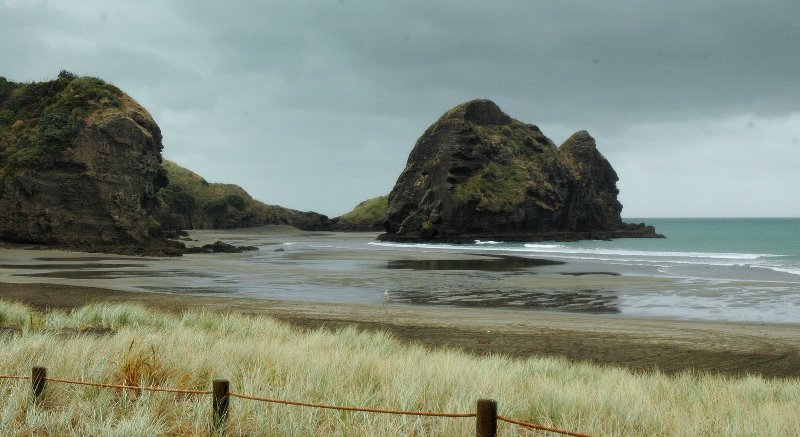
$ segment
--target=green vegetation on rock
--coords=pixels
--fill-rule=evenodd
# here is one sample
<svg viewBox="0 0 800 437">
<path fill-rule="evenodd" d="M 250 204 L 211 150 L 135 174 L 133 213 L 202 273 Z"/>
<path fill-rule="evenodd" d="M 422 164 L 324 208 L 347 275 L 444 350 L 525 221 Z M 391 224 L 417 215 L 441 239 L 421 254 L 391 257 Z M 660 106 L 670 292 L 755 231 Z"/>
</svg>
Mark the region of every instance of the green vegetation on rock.
<svg viewBox="0 0 800 437">
<path fill-rule="evenodd" d="M 384 195 L 366 200 L 361 202 L 351 211 L 337 218 L 335 228 L 342 231 L 374 231 L 383 230 L 383 223 L 386 219 L 388 211 L 388 195 Z"/>
<path fill-rule="evenodd" d="M 120 106 L 122 93 L 118 88 L 97 78 L 89 77 L 79 77 L 63 70 L 55 80 L 46 82 L 16 83 L 0 77 L 0 175 L 23 170 L 45 168 L 52 164 L 65 150 L 71 146 L 80 128 L 85 124 L 87 116 L 92 112 L 103 108 Z"/>
<path fill-rule="evenodd" d="M 525 184 L 530 179 L 528 170 L 525 166 L 520 167 L 508 165 L 502 165 L 495 163 L 490 163 L 478 174 L 471 177 L 462 184 L 457 186 L 453 198 L 457 201 L 464 203 L 469 202 L 477 204 L 476 209 L 497 212 L 509 210 L 525 199 Z"/>
<path fill-rule="evenodd" d="M 477 203 L 476 209 L 491 212 L 503 212 L 511 210 L 524 201 L 529 193 L 536 193 L 543 197 L 555 197 L 554 188 L 548 179 L 544 177 L 542 169 L 555 168 L 555 148 L 549 147 L 542 134 L 530 126 L 518 122 L 500 127 L 469 123 L 469 127 L 488 143 L 504 150 L 504 156 L 489 163 L 456 187 L 453 197 L 455 201 Z M 553 208 L 543 202 L 538 202 L 545 210 Z M 542 153 L 546 149 L 551 153 Z"/>
</svg>

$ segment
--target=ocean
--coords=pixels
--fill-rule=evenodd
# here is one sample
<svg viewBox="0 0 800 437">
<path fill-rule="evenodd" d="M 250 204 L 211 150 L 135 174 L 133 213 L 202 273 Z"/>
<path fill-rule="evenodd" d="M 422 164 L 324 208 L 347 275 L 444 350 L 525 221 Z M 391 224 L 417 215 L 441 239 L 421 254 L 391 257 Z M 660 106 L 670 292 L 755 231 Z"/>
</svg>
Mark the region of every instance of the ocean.
<svg viewBox="0 0 800 437">
<path fill-rule="evenodd" d="M 642 222 L 654 226 L 658 232 L 666 235 L 665 239 L 622 239 L 601 241 L 522 243 L 509 243 L 479 240 L 473 245 L 453 245 L 421 244 L 401 246 L 431 249 L 494 251 L 564 260 L 589 261 L 618 266 L 625 272 L 624 266 L 655 267 L 654 275 L 684 278 L 696 278 L 730 280 L 786 281 L 793 282 L 800 281 L 800 219 L 793 218 L 651 219 L 634 219 L 625 219 L 633 224 Z"/>
</svg>

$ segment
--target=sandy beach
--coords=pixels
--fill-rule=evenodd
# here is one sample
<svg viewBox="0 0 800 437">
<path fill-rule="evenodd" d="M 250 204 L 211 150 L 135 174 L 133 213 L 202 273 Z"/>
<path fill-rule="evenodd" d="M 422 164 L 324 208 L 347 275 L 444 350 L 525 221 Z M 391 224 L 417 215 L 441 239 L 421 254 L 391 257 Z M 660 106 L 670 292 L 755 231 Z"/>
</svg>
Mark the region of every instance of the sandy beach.
<svg viewBox="0 0 800 437">
<path fill-rule="evenodd" d="M 347 325 L 354 325 L 367 330 L 386 330 L 401 339 L 435 348 L 454 348 L 477 354 L 503 354 L 520 357 L 533 355 L 562 357 L 641 370 L 657 369 L 669 373 L 690 370 L 737 374 L 758 374 L 768 377 L 800 376 L 800 326 L 771 324 L 697 322 L 506 310 L 440 307 L 434 308 L 394 304 L 380 305 L 297 302 L 245 298 L 178 295 L 169 293 L 137 292 L 54 284 L 18 284 L 0 283 L 0 298 L 25 303 L 38 308 L 74 308 L 90 302 L 137 302 L 147 306 L 175 311 L 190 309 L 265 315 L 308 329 L 323 327 L 334 329 Z"/>
</svg>

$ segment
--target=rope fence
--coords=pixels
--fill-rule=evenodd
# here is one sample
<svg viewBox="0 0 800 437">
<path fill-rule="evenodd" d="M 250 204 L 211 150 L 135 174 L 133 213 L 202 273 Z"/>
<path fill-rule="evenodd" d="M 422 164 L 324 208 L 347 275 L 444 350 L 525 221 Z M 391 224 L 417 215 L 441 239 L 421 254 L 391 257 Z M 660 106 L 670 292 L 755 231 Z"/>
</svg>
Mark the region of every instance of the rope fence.
<svg viewBox="0 0 800 437">
<path fill-rule="evenodd" d="M 31 377 L 29 376 L 8 375 L 0 375 L 0 379 L 13 379 L 18 380 L 31 379 Z"/>
<path fill-rule="evenodd" d="M 501 421 L 517 425 L 522 427 L 561 434 L 576 437 L 591 437 L 590 435 L 581 433 L 563 430 L 560 429 L 523 421 L 518 420 L 499 415 L 498 414 L 497 419 Z"/>
<path fill-rule="evenodd" d="M 122 390 L 127 389 L 137 391 L 142 391 L 163 392 L 185 394 L 198 394 L 203 395 L 212 394 L 212 391 L 206 390 L 177 389 L 169 388 L 121 385 L 104 383 L 98 383 L 85 381 L 51 378 L 45 378 L 45 381 L 70 384 L 106 388 L 113 388 Z"/>
<path fill-rule="evenodd" d="M 37 402 L 41 397 L 47 381 L 57 383 L 123 390 L 145 391 L 195 395 L 212 395 L 212 424 L 215 429 L 222 429 L 228 414 L 230 397 L 261 402 L 324 409 L 381 414 L 404 415 L 450 418 L 476 418 L 476 437 L 495 437 L 497 433 L 497 422 L 500 421 L 526 428 L 575 437 L 592 437 L 589 435 L 510 418 L 497 414 L 497 401 L 489 399 L 478 399 L 476 412 L 464 413 L 457 413 L 379 409 L 284 400 L 238 393 L 229 391 L 229 381 L 224 379 L 215 379 L 212 383 L 212 390 L 200 390 L 139 386 L 104 383 L 46 377 L 46 368 L 33 366 L 31 376 L 17 375 L 0 375 L 0 380 L 30 380 L 33 401 Z"/>
<path fill-rule="evenodd" d="M 378 409 L 320 404 L 276 399 L 260 397 L 230 392 L 227 395 L 233 397 L 270 403 L 310 407 L 324 409 L 331 409 L 335 410 L 386 414 L 405 415 L 458 418 L 469 417 L 476 417 L 476 413 L 448 413 L 398 410 Z"/>
</svg>

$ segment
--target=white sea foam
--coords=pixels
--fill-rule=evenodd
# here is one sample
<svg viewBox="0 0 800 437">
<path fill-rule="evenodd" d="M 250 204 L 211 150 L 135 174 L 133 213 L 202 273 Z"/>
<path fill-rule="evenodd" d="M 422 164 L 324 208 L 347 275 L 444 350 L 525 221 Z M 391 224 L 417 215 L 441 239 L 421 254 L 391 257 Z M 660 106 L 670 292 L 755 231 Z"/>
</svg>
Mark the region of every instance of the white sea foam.
<svg viewBox="0 0 800 437">
<path fill-rule="evenodd" d="M 532 252 L 539 252 L 559 254 L 577 254 L 594 255 L 617 256 L 625 256 L 665 258 L 695 258 L 718 259 L 747 260 L 753 260 L 765 257 L 776 257 L 781 255 L 763 254 L 739 253 L 688 252 L 650 251 L 644 251 L 620 249 L 594 249 L 544 245 L 534 244 L 525 244 L 524 246 Z"/>
<path fill-rule="evenodd" d="M 782 265 L 768 264 L 762 264 L 758 263 L 753 265 L 753 267 L 764 268 L 772 270 L 777 272 L 800 276 L 800 268 L 796 267 Z"/>
<path fill-rule="evenodd" d="M 538 243 L 534 244 L 525 244 L 524 246 L 529 249 L 553 250 L 558 249 L 565 248 L 565 246 L 557 244 L 545 244 Z"/>
<path fill-rule="evenodd" d="M 368 242 L 369 245 L 398 248 L 409 248 L 432 249 L 472 250 L 476 250 L 473 246 L 460 245 L 454 245 L 442 243 L 404 243 L 382 242 Z M 492 250 L 489 248 L 482 248 L 482 250 Z"/>
<path fill-rule="evenodd" d="M 766 254 L 736 253 L 690 252 L 646 251 L 619 249 L 595 249 L 571 247 L 557 244 L 532 244 L 528 243 L 523 248 L 513 247 L 482 247 L 481 250 L 490 250 L 514 252 L 525 252 L 550 254 L 558 256 L 568 256 L 580 259 L 604 259 L 597 256 L 603 256 L 622 257 L 651 258 L 696 258 L 742 260 L 754 260 L 767 257 L 779 257 L 783 255 Z M 371 245 L 404 248 L 438 249 L 455 250 L 475 250 L 475 246 L 467 245 L 456 245 L 441 243 L 403 243 L 381 242 L 370 242 Z M 492 242 L 484 242 L 492 245 L 500 243 Z"/>
</svg>

